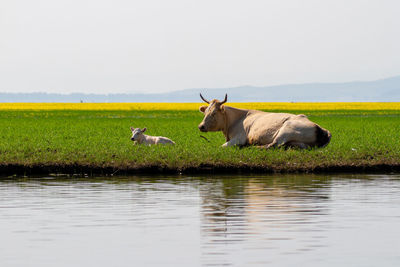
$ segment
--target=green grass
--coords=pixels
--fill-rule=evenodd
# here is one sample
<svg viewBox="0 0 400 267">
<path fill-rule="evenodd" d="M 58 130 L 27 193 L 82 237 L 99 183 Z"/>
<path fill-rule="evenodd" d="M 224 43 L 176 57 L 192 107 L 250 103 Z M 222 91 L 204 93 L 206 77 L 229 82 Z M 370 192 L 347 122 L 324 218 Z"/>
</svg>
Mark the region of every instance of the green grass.
<svg viewBox="0 0 400 267">
<path fill-rule="evenodd" d="M 326 148 L 309 150 L 285 149 L 264 150 L 253 147 L 239 148 L 220 148 L 225 141 L 221 132 L 213 133 L 200 133 L 197 127 L 203 116 L 199 111 L 0 111 L 0 168 L 5 174 L 10 166 L 16 166 L 26 170 L 37 167 L 46 173 L 46 168 L 57 171 L 68 172 L 69 166 L 80 167 L 87 172 L 92 168 L 98 170 L 107 169 L 126 171 L 164 169 L 176 171 L 212 169 L 231 170 L 245 170 L 254 169 L 260 171 L 296 171 L 361 169 L 376 166 L 400 166 L 400 112 L 389 111 L 371 112 L 338 110 L 340 111 L 292 112 L 296 113 L 306 113 L 310 119 L 332 132 L 332 141 Z M 156 146 L 132 145 L 130 127 L 148 127 L 147 134 L 167 136 L 176 142 L 176 146 Z M 200 135 L 206 136 L 211 142 L 204 141 Z"/>
</svg>

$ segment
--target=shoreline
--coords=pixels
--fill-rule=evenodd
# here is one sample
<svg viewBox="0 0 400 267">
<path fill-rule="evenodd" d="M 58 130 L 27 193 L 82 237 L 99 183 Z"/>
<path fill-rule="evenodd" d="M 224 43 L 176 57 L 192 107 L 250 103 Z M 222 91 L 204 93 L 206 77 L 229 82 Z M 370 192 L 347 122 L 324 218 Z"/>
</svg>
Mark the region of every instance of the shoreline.
<svg viewBox="0 0 400 267">
<path fill-rule="evenodd" d="M 57 175 L 80 176 L 87 176 L 91 177 L 98 176 L 141 176 L 152 175 L 156 176 L 163 175 L 187 175 L 200 174 L 204 175 L 209 174 L 229 174 L 233 175 L 250 174 L 326 174 L 349 173 L 385 173 L 400 172 L 400 163 L 396 164 L 388 164 L 384 163 L 374 164 L 327 165 L 327 166 L 302 167 L 268 166 L 232 166 L 214 165 L 206 164 L 195 167 L 176 168 L 156 165 L 146 166 L 120 167 L 71 164 L 60 165 L 58 164 L 37 164 L 33 165 L 13 164 L 3 164 L 0 164 L 0 177 L 19 176 L 44 176 Z"/>
<path fill-rule="evenodd" d="M 93 110 L 21 111 L 3 111 L 0 115 L 1 138 L 0 145 L 0 176 L 69 175 L 102 176 L 125 175 L 200 175 L 225 174 L 232 175 L 251 174 L 306 173 L 378 173 L 400 172 L 400 151 L 398 142 L 400 129 L 400 110 L 386 111 L 375 110 L 351 111 L 352 103 L 348 110 L 314 111 L 306 111 L 307 116 L 313 116 L 313 121 L 331 132 L 333 137 L 329 145 L 322 149 L 309 149 L 305 150 L 291 149 L 276 149 L 266 150 L 253 147 L 235 148 L 220 148 L 225 141 L 222 133 L 207 133 L 208 143 L 199 137 L 199 131 L 197 127 L 203 116 L 197 111 L 167 110 L 163 111 L 151 110 L 134 110 L 110 111 Z M 148 128 L 151 135 L 168 137 L 176 142 L 176 146 L 134 146 L 130 139 L 132 126 Z M 281 112 L 289 111 L 282 106 Z M 387 104 L 378 104 L 385 108 Z M 302 109 L 297 113 L 304 113 Z M 265 107 L 270 104 L 264 103 Z"/>
</svg>

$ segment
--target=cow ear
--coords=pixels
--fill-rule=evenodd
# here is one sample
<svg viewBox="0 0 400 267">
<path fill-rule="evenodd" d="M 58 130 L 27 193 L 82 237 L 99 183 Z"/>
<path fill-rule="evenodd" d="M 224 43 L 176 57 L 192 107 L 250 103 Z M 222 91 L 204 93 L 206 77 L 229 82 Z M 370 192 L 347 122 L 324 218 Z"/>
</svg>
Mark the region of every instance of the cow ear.
<svg viewBox="0 0 400 267">
<path fill-rule="evenodd" d="M 199 109 L 200 112 L 204 113 L 207 108 L 207 106 L 201 106 Z"/>
<path fill-rule="evenodd" d="M 225 106 L 223 105 L 221 105 L 220 108 L 221 111 L 225 111 Z"/>
<path fill-rule="evenodd" d="M 146 127 L 141 130 L 142 133 L 146 131 L 148 129 Z"/>
<path fill-rule="evenodd" d="M 135 129 L 136 128 L 130 127 L 131 131 L 134 131 Z"/>
</svg>

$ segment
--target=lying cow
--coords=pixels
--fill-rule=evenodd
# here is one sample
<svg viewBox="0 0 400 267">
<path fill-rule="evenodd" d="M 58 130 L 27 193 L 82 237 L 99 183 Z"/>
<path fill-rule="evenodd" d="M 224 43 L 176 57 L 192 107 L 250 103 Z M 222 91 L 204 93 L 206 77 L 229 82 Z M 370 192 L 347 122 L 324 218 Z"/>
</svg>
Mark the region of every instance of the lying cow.
<svg viewBox="0 0 400 267">
<path fill-rule="evenodd" d="M 285 113 L 271 113 L 254 110 L 240 109 L 223 105 L 227 100 L 227 95 L 225 95 L 225 99 L 221 102 L 217 100 L 208 101 L 200 94 L 201 99 L 210 106 L 201 106 L 200 111 L 205 115 L 203 120 L 198 127 L 201 132 L 216 131 L 222 131 L 226 139 L 226 143 L 222 145 L 224 147 L 237 145 L 241 146 L 248 145 L 256 145 L 268 148 L 281 146 L 288 147 L 308 148 L 309 147 L 325 147 L 330 141 L 331 137 L 331 133 L 327 130 L 312 122 L 304 115 L 297 115 Z"/>
<path fill-rule="evenodd" d="M 142 131 L 140 128 L 135 128 L 131 127 L 132 135 L 131 140 L 139 144 L 145 144 L 149 145 L 156 144 L 170 144 L 175 145 L 175 143 L 170 139 L 166 137 L 145 135 L 144 132 L 148 129 L 143 127 Z"/>
</svg>

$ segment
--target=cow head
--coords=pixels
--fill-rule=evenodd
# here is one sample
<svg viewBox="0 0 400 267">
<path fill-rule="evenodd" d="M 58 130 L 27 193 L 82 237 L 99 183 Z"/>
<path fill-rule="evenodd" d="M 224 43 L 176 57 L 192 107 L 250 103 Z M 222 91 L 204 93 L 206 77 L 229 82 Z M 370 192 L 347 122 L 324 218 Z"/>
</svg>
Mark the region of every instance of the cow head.
<svg viewBox="0 0 400 267">
<path fill-rule="evenodd" d="M 135 128 L 131 127 L 132 135 L 131 140 L 134 141 L 140 141 L 141 137 L 142 139 L 143 134 L 146 130 L 148 128 L 144 128 L 142 131 L 140 128 Z"/>
<path fill-rule="evenodd" d="M 202 106 L 199 108 L 200 112 L 204 113 L 204 118 L 202 122 L 200 123 L 198 127 L 200 131 L 204 132 L 213 131 L 219 131 L 224 129 L 225 125 L 224 107 L 223 105 L 227 100 L 227 95 L 226 93 L 225 98 L 223 101 L 215 100 L 215 99 L 211 101 L 211 102 L 203 98 L 204 97 L 200 94 L 201 99 L 205 102 L 209 104 L 209 106 Z"/>
</svg>

